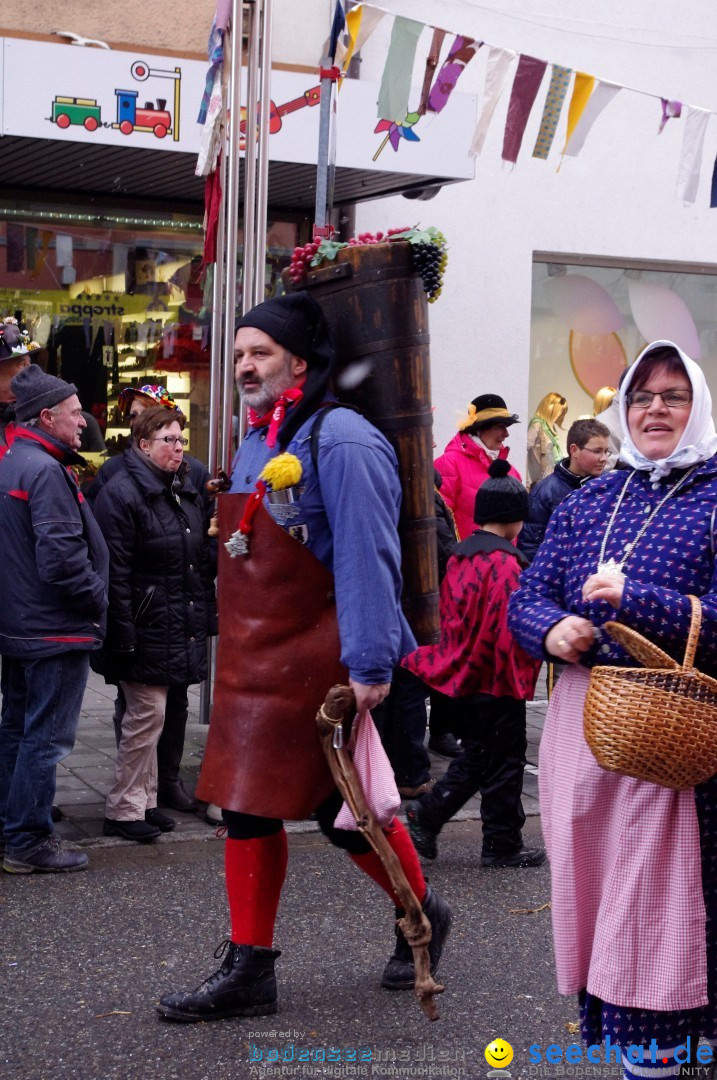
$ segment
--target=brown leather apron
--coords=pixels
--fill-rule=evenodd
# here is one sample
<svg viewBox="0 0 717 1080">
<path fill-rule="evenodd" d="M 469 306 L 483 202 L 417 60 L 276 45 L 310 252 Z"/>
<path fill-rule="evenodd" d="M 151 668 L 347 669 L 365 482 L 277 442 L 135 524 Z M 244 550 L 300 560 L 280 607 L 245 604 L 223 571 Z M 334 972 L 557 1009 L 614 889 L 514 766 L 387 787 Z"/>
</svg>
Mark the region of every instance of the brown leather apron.
<svg viewBox="0 0 717 1080">
<path fill-rule="evenodd" d="M 260 816 L 301 820 L 314 811 L 335 787 L 319 739 L 315 716 L 329 688 L 336 683 L 347 683 L 348 673 L 340 661 L 340 646 L 332 575 L 305 546 L 277 525 L 262 505 L 254 518 L 248 555 L 231 558 L 223 545 L 237 528 L 249 494 L 223 494 L 218 497 L 219 543 L 218 609 L 219 632 L 213 709 L 204 759 L 196 792 L 197 797 L 227 809 Z"/>
</svg>

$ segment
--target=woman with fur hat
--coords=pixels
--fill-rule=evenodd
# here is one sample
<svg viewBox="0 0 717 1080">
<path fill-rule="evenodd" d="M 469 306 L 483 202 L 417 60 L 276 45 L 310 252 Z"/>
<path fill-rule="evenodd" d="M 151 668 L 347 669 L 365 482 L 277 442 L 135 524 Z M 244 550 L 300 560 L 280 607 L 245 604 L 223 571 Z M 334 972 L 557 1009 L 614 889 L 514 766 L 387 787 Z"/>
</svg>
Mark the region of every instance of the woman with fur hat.
<svg viewBox="0 0 717 1080">
<path fill-rule="evenodd" d="M 519 422 L 518 415 L 509 413 L 504 399 L 497 394 L 483 394 L 473 399 L 469 406 L 467 416 L 460 422 L 458 432 L 447 445 L 443 454 L 434 462 L 443 480 L 441 493 L 454 515 L 459 537 L 468 537 L 474 529 L 473 515 L 476 493 L 488 477 L 488 470 L 492 460 L 508 458 L 508 447 L 504 445 L 510 426 Z M 508 473 L 520 481 L 520 474 L 512 465 Z"/>
</svg>

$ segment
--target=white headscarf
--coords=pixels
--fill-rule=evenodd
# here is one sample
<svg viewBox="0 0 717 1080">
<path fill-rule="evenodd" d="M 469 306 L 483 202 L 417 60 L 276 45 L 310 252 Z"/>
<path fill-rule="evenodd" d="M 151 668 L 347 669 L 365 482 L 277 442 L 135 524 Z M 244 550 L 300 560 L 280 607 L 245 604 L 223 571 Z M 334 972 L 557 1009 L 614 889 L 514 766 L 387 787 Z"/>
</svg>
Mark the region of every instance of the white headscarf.
<svg viewBox="0 0 717 1080">
<path fill-rule="evenodd" d="M 648 345 L 630 368 L 620 388 L 620 415 L 624 432 L 624 439 L 621 446 L 620 458 L 635 469 L 648 472 L 654 486 L 674 468 L 683 468 L 707 460 L 717 452 L 717 434 L 712 417 L 712 401 L 702 368 L 672 342 L 665 340 L 658 340 Z M 626 399 L 638 365 L 651 351 L 664 347 L 674 349 L 681 359 L 692 386 L 692 406 L 686 426 L 676 447 L 668 457 L 654 460 L 647 458 L 636 448 L 629 430 Z"/>
</svg>

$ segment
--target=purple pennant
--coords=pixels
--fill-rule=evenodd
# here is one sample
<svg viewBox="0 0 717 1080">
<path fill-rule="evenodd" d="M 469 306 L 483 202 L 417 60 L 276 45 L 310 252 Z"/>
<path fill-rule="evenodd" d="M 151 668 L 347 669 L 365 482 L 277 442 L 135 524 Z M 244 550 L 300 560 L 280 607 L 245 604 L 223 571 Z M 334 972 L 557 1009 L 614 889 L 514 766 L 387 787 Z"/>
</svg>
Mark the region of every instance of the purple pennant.
<svg viewBox="0 0 717 1080">
<path fill-rule="evenodd" d="M 662 112 L 661 122 L 657 133 L 661 134 L 670 118 L 681 118 L 682 104 L 679 100 L 670 100 L 665 98 L 661 98 Z"/>
<path fill-rule="evenodd" d="M 428 111 L 438 113 L 444 108 L 461 74 L 482 44 L 471 38 L 460 35 L 453 42 L 448 55 L 436 77 L 428 98 Z"/>
<path fill-rule="evenodd" d="M 539 89 L 547 66 L 547 62 L 525 55 L 521 55 L 516 71 L 512 88 L 505 129 L 502 156 L 503 160 L 514 164 L 517 160 L 528 119 Z"/>
</svg>

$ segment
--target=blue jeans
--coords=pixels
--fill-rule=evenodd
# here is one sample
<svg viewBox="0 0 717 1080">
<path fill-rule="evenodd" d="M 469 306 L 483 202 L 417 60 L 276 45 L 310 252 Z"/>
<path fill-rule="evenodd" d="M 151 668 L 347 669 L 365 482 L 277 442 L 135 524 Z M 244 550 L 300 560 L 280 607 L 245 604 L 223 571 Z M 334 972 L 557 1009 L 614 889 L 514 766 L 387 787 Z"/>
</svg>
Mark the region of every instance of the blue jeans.
<svg viewBox="0 0 717 1080">
<path fill-rule="evenodd" d="M 2 708 L 0 716 L 0 822 L 8 852 L 20 852 L 33 846 L 53 832 L 51 809 L 56 789 L 56 764 L 72 752 L 89 671 L 89 654 L 85 651 L 70 651 L 27 661 L 2 656 Z"/>
</svg>

